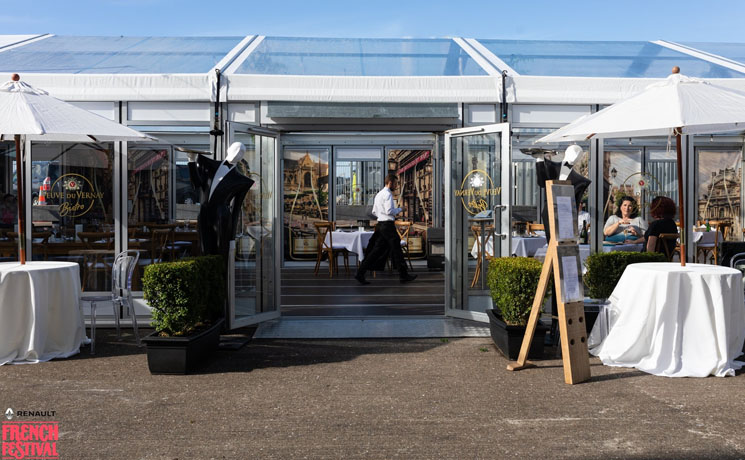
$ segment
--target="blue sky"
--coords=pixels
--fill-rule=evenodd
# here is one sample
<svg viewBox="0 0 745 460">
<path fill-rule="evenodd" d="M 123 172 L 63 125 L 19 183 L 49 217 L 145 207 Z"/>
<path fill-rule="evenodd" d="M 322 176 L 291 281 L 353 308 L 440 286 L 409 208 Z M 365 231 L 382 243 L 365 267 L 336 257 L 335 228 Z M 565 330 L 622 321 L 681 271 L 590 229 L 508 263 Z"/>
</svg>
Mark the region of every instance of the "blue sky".
<svg viewBox="0 0 745 460">
<path fill-rule="evenodd" d="M 458 36 L 475 38 L 597 40 L 647 40 L 744 42 L 745 1 L 702 1 L 612 0 L 576 1 L 514 0 L 510 1 L 370 0 L 241 1 L 153 0 L 4 0 L 0 9 L 0 34 L 52 33 L 61 35 L 200 36 L 256 34 L 282 36 L 343 37 L 435 37 Z"/>
</svg>

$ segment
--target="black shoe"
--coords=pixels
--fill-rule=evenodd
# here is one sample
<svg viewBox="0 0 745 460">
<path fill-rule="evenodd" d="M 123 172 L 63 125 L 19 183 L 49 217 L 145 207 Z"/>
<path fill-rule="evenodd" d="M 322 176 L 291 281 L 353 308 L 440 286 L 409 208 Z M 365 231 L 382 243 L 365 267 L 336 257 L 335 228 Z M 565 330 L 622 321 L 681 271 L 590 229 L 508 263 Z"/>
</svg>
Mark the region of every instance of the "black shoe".
<svg viewBox="0 0 745 460">
<path fill-rule="evenodd" d="M 417 275 L 412 275 L 408 274 L 400 278 L 400 282 L 403 283 L 411 282 L 417 278 Z"/>
<path fill-rule="evenodd" d="M 365 279 L 365 277 L 358 274 L 354 278 L 362 285 L 367 285 L 371 283 Z"/>
</svg>

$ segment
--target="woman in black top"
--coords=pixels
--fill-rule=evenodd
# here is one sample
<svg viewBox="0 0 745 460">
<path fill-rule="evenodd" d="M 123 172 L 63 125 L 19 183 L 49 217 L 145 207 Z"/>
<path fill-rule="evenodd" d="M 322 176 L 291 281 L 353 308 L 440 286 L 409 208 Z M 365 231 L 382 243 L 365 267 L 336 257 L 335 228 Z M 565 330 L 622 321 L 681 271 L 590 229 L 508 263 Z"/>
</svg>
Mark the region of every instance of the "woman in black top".
<svg viewBox="0 0 745 460">
<path fill-rule="evenodd" d="M 674 201 L 668 197 L 658 196 L 651 201 L 650 206 L 650 214 L 655 220 L 650 223 L 648 228 L 644 235 L 646 243 L 645 247 L 647 252 L 655 252 L 659 235 L 667 233 L 678 234 L 678 229 L 674 217 L 676 213 L 676 207 Z M 666 244 L 676 244 L 673 242 L 666 242 Z"/>
</svg>

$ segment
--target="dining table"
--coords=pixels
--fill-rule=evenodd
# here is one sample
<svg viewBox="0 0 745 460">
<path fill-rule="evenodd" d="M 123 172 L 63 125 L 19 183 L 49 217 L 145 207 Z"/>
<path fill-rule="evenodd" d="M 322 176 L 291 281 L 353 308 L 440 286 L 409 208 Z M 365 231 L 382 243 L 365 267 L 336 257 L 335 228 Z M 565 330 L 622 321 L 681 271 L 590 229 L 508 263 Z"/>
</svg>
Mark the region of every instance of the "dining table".
<svg viewBox="0 0 745 460">
<path fill-rule="evenodd" d="M 10 363 L 33 363 L 68 357 L 78 353 L 81 345 L 86 341 L 84 325 L 79 303 L 81 288 L 79 263 L 73 262 L 28 261 L 25 265 L 18 262 L 0 262 L 0 365 Z"/>
<path fill-rule="evenodd" d="M 526 236 L 513 236 L 511 239 L 511 255 L 521 257 L 532 257 L 541 248 L 545 247 L 547 243 L 546 235 L 530 235 Z M 493 253 L 493 240 L 490 236 L 485 243 L 486 248 L 486 252 L 490 257 Z M 475 241 L 472 246 L 471 253 L 472 257 L 478 258 L 478 242 Z"/>
<path fill-rule="evenodd" d="M 742 273 L 733 268 L 704 264 L 654 263 L 640 263 L 628 265 L 608 300 L 608 314 L 599 316 L 588 339 L 591 354 L 599 357 L 606 366 L 632 367 L 651 374 L 672 377 L 733 376 L 745 363 L 736 360 L 741 355 L 745 338 L 745 306 Z"/>
<path fill-rule="evenodd" d="M 631 243 L 627 244 L 604 244 L 601 251 L 605 253 L 618 251 L 623 252 L 641 252 L 644 245 L 641 243 Z M 585 274 L 586 270 L 585 262 L 590 254 L 590 244 L 578 244 L 582 269 L 582 273 Z M 546 255 L 547 247 L 544 247 L 537 250 L 533 257 L 543 262 Z"/>
<path fill-rule="evenodd" d="M 357 255 L 359 261 L 364 260 L 364 251 L 374 233 L 373 231 L 359 230 L 350 231 L 342 230 L 335 230 L 326 235 L 325 244 L 329 245 L 329 240 L 332 243 L 334 248 L 344 248 Z M 331 235 L 331 241 L 329 238 L 329 234 Z"/>
</svg>

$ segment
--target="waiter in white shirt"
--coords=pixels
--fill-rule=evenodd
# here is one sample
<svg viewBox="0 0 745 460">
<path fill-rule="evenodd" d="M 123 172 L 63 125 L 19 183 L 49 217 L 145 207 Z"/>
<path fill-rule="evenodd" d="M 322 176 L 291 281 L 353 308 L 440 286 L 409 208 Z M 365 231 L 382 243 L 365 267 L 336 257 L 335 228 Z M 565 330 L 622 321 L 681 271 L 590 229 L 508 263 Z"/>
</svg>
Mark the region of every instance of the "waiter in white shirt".
<svg viewBox="0 0 745 460">
<path fill-rule="evenodd" d="M 365 272 L 369 270 L 384 270 L 386 259 L 390 256 L 392 266 L 398 268 L 401 284 L 415 280 L 417 275 L 409 275 L 401 246 L 401 241 L 395 226 L 395 216 L 403 210 L 395 206 L 392 193 L 397 189 L 398 179 L 395 174 L 387 174 L 385 181 L 385 186 L 375 197 L 372 213 L 377 217 L 377 223 L 374 234 L 371 238 L 364 258 L 354 278 L 361 284 L 370 284 L 365 278 Z"/>
</svg>

